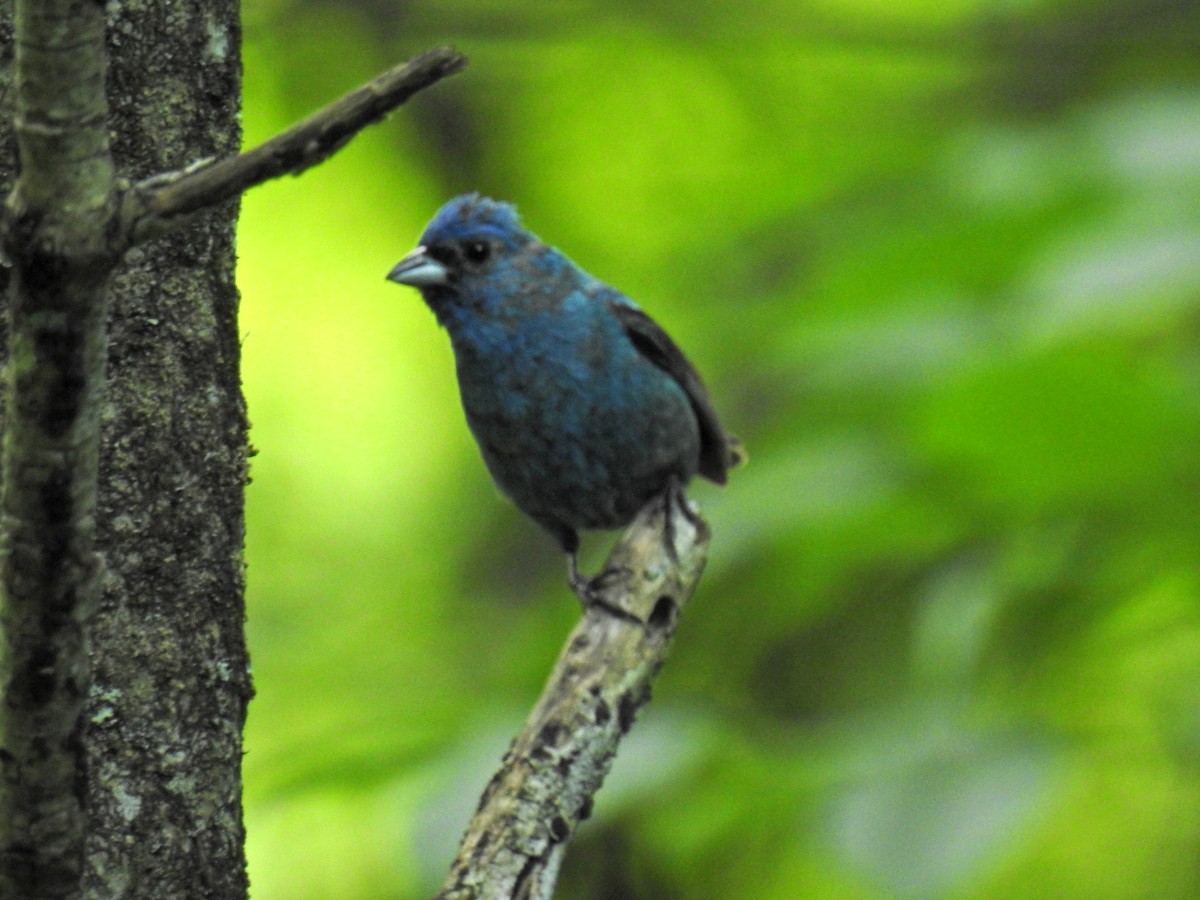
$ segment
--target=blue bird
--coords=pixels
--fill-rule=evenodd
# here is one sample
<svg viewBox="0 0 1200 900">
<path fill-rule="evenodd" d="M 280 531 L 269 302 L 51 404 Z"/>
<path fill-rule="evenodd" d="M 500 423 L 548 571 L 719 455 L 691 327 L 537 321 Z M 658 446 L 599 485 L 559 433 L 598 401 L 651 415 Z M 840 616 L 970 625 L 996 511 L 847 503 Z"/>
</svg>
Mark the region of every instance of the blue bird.
<svg viewBox="0 0 1200 900">
<path fill-rule="evenodd" d="M 613 529 L 627 526 L 646 503 L 657 496 L 674 497 L 696 473 L 718 484 L 725 484 L 727 471 L 743 458 L 740 443 L 722 429 L 700 377 L 670 337 L 626 296 L 584 272 L 565 256 L 524 229 L 513 206 L 469 193 L 445 203 L 424 231 L 418 247 L 399 261 L 386 278 L 417 288 L 451 339 L 466 419 L 495 482 L 524 513 L 555 537 L 568 557 L 570 585 L 587 607 L 594 599 L 593 582 L 580 574 L 577 559 L 580 529 Z"/>
</svg>

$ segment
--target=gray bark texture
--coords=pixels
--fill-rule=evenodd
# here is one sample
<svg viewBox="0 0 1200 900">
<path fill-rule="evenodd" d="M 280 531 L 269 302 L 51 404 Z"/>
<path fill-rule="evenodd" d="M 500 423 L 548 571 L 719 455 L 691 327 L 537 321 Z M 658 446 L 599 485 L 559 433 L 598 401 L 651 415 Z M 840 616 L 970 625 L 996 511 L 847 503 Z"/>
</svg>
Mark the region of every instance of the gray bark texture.
<svg viewBox="0 0 1200 900">
<path fill-rule="evenodd" d="M 107 354 L 107 378 L 98 408 L 101 432 L 94 525 L 98 598 L 93 608 L 70 608 L 63 647 L 81 640 L 90 647 L 91 671 L 64 674 L 66 690 L 84 689 L 82 726 L 63 737 L 75 756 L 74 800 L 63 805 L 62 818 L 83 818 L 83 858 L 68 847 L 62 854 L 62 881 L 38 885 L 28 896 L 74 896 L 72 869 L 82 865 L 82 896 L 101 898 L 243 898 L 247 893 L 240 794 L 242 727 L 251 690 L 243 631 L 243 491 L 247 469 L 247 423 L 240 389 L 234 242 L 235 200 L 182 230 L 129 251 L 108 282 L 107 339 L 88 352 Z M 235 0 L 125 0 L 107 7 L 109 138 L 118 175 L 133 180 L 239 149 L 240 30 Z M 6 195 L 15 180 L 12 0 L 0 0 L 0 76 L 3 80 L 0 180 Z M 91 551 L 85 546 L 62 553 L 68 565 L 84 566 Z M 10 698 L 37 698 L 32 690 L 12 689 Z M 18 852 L 44 856 L 45 847 L 24 845 Z M 9 707 L 10 727 L 29 711 Z M 16 678 L 35 669 L 17 659 Z M 25 614 L 6 610 L 9 626 Z M 6 409 L 5 426 L 11 441 L 13 422 Z"/>
<path fill-rule="evenodd" d="M 86 757 L 88 772 L 85 896 L 144 898 L 242 898 L 247 892 L 241 800 L 242 730 L 251 690 L 244 634 L 244 485 L 247 479 L 247 423 L 239 376 L 238 294 L 234 283 L 236 200 L 180 231 L 131 250 L 113 276 L 110 303 L 107 395 L 102 411 L 97 547 L 103 559 L 102 592 L 93 630 L 94 682 L 87 707 Z M 131 180 L 187 165 L 202 157 L 237 153 L 240 143 L 240 35 L 237 0 L 124 0 L 108 7 L 109 97 L 113 152 L 118 172 Z"/>
</svg>

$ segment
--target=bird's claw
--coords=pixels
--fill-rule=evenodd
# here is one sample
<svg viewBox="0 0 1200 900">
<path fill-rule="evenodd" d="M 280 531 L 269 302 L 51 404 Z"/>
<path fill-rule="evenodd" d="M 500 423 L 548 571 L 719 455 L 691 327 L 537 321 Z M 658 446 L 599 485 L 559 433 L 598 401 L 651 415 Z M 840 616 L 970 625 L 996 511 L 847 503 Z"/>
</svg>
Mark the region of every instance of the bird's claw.
<svg viewBox="0 0 1200 900">
<path fill-rule="evenodd" d="M 609 568 L 588 579 L 579 570 L 574 555 L 569 558 L 569 583 L 572 590 L 580 600 L 585 614 L 594 609 L 601 610 L 618 619 L 639 624 L 645 624 L 637 616 L 608 601 L 606 596 L 610 587 L 616 582 L 629 579 L 631 572 L 626 568 Z"/>
<path fill-rule="evenodd" d="M 677 564 L 680 562 L 676 545 L 676 531 L 673 514 L 673 507 L 677 507 L 685 519 L 700 533 L 706 527 L 693 508 L 686 495 L 683 484 L 674 476 L 669 481 L 663 495 L 665 548 L 672 561 Z"/>
</svg>

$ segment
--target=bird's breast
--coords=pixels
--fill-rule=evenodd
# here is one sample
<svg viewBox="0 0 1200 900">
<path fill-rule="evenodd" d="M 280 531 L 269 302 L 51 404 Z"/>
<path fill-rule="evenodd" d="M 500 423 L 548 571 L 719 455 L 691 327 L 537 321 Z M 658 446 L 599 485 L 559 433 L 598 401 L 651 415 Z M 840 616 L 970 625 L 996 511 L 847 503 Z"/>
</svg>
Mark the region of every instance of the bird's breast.
<svg viewBox="0 0 1200 900">
<path fill-rule="evenodd" d="M 508 331 L 497 326 L 455 341 L 459 383 L 465 415 L 491 472 L 501 486 L 528 514 L 581 527 L 622 526 L 671 473 L 687 480 L 696 470 L 699 444 L 698 427 L 691 407 L 680 385 L 638 353 L 617 326 L 574 327 L 572 323 L 532 321 Z"/>
</svg>

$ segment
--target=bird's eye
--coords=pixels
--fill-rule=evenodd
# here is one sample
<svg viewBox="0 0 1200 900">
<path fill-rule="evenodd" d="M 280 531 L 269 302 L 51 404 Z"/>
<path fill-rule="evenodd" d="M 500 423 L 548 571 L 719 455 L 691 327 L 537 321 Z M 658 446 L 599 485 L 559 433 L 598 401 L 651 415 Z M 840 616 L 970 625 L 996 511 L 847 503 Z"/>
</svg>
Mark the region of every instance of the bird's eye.
<svg viewBox="0 0 1200 900">
<path fill-rule="evenodd" d="M 478 240 L 467 242 L 464 247 L 464 253 L 468 261 L 476 264 L 484 262 L 489 256 L 491 252 L 491 246 L 485 241 Z"/>
</svg>

